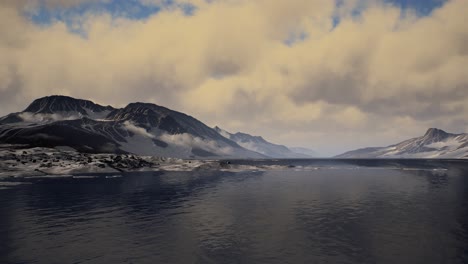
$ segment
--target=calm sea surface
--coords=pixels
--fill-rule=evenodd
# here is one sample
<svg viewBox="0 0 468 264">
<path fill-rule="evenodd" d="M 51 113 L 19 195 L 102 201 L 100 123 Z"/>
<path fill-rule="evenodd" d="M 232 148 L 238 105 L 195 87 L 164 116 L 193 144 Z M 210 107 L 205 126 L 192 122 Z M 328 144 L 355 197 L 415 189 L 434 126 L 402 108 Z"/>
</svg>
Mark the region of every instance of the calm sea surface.
<svg viewBox="0 0 468 264">
<path fill-rule="evenodd" d="M 232 161 L 249 165 L 292 165 L 288 170 L 233 172 L 169 172 L 129 173 L 116 178 L 100 174 L 98 178 L 40 179 L 27 180 L 31 183 L 0 189 L 0 263 L 326 263 L 468 263 L 468 163 L 458 161 L 350 161 L 346 162 L 318 160 L 284 161 Z M 10 184 L 0 182 L 0 187 Z"/>
</svg>

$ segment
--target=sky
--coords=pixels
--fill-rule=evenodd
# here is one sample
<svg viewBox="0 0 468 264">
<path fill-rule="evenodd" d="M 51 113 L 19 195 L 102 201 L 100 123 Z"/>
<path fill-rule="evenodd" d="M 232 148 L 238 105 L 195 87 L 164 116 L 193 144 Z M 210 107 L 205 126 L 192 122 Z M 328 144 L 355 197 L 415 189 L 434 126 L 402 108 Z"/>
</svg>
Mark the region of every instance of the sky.
<svg viewBox="0 0 468 264">
<path fill-rule="evenodd" d="M 23 110 L 32 100 L 46 95 L 59 94 L 92 100 L 101 104 L 122 107 L 131 102 L 151 102 L 190 114 L 210 126 L 217 125 L 231 132 L 240 131 L 261 136 L 273 142 L 296 147 L 308 147 L 323 155 L 335 155 L 351 149 L 370 146 L 384 146 L 424 134 L 429 127 L 437 127 L 453 133 L 468 132 L 468 29 L 467 25 L 468 0 L 162 0 L 1 0 L 0 8 L 0 116 Z"/>
</svg>

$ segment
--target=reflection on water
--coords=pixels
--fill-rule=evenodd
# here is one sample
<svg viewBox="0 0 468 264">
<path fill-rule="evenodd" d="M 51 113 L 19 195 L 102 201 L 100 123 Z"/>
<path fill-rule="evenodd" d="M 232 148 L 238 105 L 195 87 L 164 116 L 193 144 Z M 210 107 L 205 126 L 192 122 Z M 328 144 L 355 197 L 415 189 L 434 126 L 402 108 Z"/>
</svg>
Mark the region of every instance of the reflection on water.
<svg viewBox="0 0 468 264">
<path fill-rule="evenodd" d="M 340 167 L 330 170 L 295 170 L 237 173 L 219 172 L 173 172 L 131 173 L 118 178 L 49 179 L 0 191 L 0 263 L 464 263 L 468 262 L 468 167 L 462 164 L 449 162 L 443 165 L 444 170 L 432 170 L 414 166 L 407 170 L 375 166 L 372 160 L 371 166 L 355 169 Z"/>
</svg>

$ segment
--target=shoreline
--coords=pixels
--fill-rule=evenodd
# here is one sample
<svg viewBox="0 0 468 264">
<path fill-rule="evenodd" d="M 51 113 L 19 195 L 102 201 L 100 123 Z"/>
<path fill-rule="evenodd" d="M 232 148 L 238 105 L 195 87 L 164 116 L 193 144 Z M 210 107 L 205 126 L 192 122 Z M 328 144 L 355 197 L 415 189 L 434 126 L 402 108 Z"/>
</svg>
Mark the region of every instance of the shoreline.
<svg viewBox="0 0 468 264">
<path fill-rule="evenodd" d="M 263 160 L 249 160 L 229 159 L 211 160 L 185 159 L 149 156 L 140 156 L 132 154 L 125 154 L 101 153 L 95 154 L 78 152 L 72 149 L 64 147 L 51 148 L 39 147 L 30 147 L 23 145 L 0 145 L 0 180 L 39 177 L 65 177 L 94 174 L 120 174 L 130 172 L 175 171 L 229 171 L 233 172 L 250 171 L 283 170 L 314 170 L 327 168 L 331 169 L 338 165 L 342 168 L 346 167 L 351 169 L 362 168 L 373 168 L 382 167 L 406 170 L 411 169 L 428 169 L 437 170 L 444 169 L 447 163 L 456 163 L 462 166 L 468 165 L 468 159 L 344 159 L 323 158 L 319 159 L 306 159 L 310 163 L 305 166 L 299 163 L 304 159 L 293 159 L 283 160 L 279 159 Z M 264 161 L 257 164 L 251 164 L 256 161 Z"/>
<path fill-rule="evenodd" d="M 260 170 L 267 170 L 268 166 L 231 165 L 230 161 L 216 160 L 205 160 L 170 158 L 165 157 L 141 156 L 130 154 L 108 154 L 102 153 L 96 154 L 86 153 L 82 153 L 65 148 L 52 148 L 36 147 L 30 148 L 26 146 L 16 145 L 0 145 L 0 180 L 5 179 L 31 178 L 34 177 L 59 177 L 74 176 L 86 174 L 118 174 L 130 172 L 173 171 L 237 171 Z"/>
</svg>

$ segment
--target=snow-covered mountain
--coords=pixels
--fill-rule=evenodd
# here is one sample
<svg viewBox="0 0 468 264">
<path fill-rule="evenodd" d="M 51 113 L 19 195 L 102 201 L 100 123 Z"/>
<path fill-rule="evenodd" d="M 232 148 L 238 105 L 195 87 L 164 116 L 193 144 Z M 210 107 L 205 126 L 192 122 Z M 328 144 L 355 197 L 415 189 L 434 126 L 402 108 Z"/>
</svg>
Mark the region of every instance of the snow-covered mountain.
<svg viewBox="0 0 468 264">
<path fill-rule="evenodd" d="M 424 136 L 407 140 L 397 144 L 385 147 L 378 147 L 366 148 L 350 151 L 335 157 L 340 158 L 468 158 L 468 134 L 452 134 L 436 128 L 429 128 Z"/>
<path fill-rule="evenodd" d="M 231 133 L 216 126 L 214 130 L 224 137 L 233 141 L 244 148 L 252 151 L 260 153 L 269 157 L 276 158 L 309 158 L 314 157 L 304 153 L 296 152 L 283 145 L 280 145 L 269 142 L 260 136 L 253 136 L 249 134 L 239 132 L 234 134 Z"/>
<path fill-rule="evenodd" d="M 110 106 L 102 106 L 87 100 L 83 100 L 65 96 L 48 96 L 36 100 L 23 111 L 0 118 L 0 144 L 19 144 L 45 147 L 68 146 L 82 152 L 107 153 L 132 153 L 140 155 L 165 156 L 183 158 L 266 158 L 266 156 L 249 150 L 222 136 L 214 130 L 191 116 L 154 104 L 144 103 L 132 103 L 123 108 L 114 108 Z"/>
</svg>

